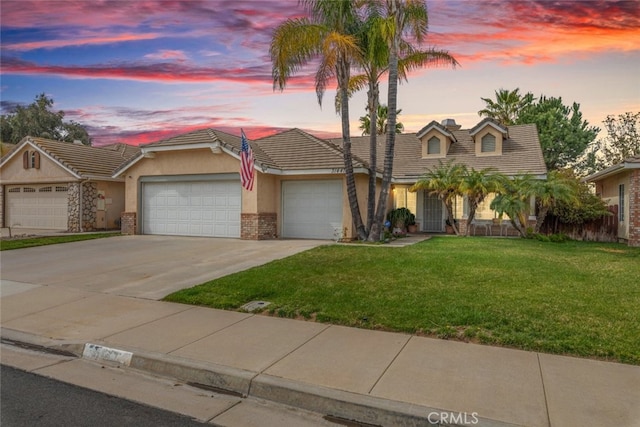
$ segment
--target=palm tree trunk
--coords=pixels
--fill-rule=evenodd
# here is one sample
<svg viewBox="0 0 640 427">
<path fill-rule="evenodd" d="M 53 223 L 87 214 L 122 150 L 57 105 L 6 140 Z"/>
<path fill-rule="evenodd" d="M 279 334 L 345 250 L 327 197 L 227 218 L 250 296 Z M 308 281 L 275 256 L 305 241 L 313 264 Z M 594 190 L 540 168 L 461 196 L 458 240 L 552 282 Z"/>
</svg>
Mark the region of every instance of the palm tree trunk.
<svg viewBox="0 0 640 427">
<path fill-rule="evenodd" d="M 537 221 L 535 227 L 535 233 L 539 233 L 541 228 L 548 213 L 549 209 L 549 207 L 545 206 L 541 206 L 539 211 L 538 214 Z"/>
<path fill-rule="evenodd" d="M 386 137 L 386 141 L 383 176 L 379 198 L 374 221 L 369 235 L 369 241 L 379 241 L 385 216 L 392 178 L 395 142 L 395 132 L 397 108 L 398 66 L 398 57 L 399 43 L 401 27 L 398 6 L 395 0 L 391 0 L 391 12 L 395 21 L 395 30 L 390 45 L 389 57 L 388 86 L 388 100 L 387 104 L 388 112 L 387 122 L 388 126 Z"/>
<path fill-rule="evenodd" d="M 367 237 L 361 215 L 358 202 L 352 159 L 350 134 L 349 113 L 348 84 L 349 80 L 350 64 L 344 57 L 341 57 L 336 66 L 336 72 L 341 95 L 341 108 L 342 130 L 345 171 L 348 198 L 351 214 L 357 237 L 361 240 L 365 240 Z"/>
<path fill-rule="evenodd" d="M 379 90 L 378 83 L 370 79 L 369 84 L 369 89 L 367 93 L 368 97 L 368 105 L 370 117 L 370 147 L 369 170 L 369 184 L 368 191 L 367 214 L 367 232 L 370 233 L 374 222 L 376 195 L 376 191 L 377 137 L 376 130 L 377 110 L 379 102 Z"/>
</svg>

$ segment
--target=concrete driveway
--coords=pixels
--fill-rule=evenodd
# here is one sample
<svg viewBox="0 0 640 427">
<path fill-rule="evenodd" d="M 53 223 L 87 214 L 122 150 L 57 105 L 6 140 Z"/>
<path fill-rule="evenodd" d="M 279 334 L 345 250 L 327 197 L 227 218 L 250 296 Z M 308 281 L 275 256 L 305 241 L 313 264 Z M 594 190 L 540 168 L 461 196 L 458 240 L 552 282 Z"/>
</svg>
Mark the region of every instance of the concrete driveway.
<svg viewBox="0 0 640 427">
<path fill-rule="evenodd" d="M 284 240 L 252 241 L 228 239 L 137 235 L 125 236 L 7 251 L 1 253 L 2 269 L 1 273 L 2 295 L 25 290 L 32 285 L 41 285 L 80 289 L 89 291 L 158 300 L 172 292 L 197 285 L 209 280 L 270 262 L 330 242 L 317 240 Z"/>
</svg>

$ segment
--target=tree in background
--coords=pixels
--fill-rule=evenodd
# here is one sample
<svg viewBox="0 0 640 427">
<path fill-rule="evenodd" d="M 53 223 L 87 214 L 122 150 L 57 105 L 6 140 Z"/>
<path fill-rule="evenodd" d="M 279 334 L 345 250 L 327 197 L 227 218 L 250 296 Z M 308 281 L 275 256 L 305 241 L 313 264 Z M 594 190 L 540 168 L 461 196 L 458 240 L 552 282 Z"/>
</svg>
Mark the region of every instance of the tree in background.
<svg viewBox="0 0 640 427">
<path fill-rule="evenodd" d="M 25 107 L 18 105 L 12 113 L 0 116 L 1 136 L 3 142 L 18 143 L 26 136 L 39 137 L 55 140 L 70 142 L 79 140 L 86 145 L 91 145 L 91 139 L 85 127 L 75 121 L 64 122 L 65 113 L 61 111 L 53 111 L 54 100 L 43 93 L 36 97 L 34 102 Z"/>
<path fill-rule="evenodd" d="M 480 98 L 486 104 L 485 108 L 477 112 L 479 116 L 491 118 L 506 126 L 516 124 L 523 110 L 529 107 L 535 100 L 533 94 L 529 93 L 521 95 L 518 87 L 514 90 L 508 90 L 502 89 L 495 91 L 495 96 L 496 100 L 494 101 L 489 98 Z"/>
<path fill-rule="evenodd" d="M 600 129 L 594 126 L 590 126 L 588 122 L 582 118 L 582 114 L 579 109 L 580 105 L 574 102 L 570 107 L 563 104 L 562 98 L 549 97 L 541 96 L 538 101 L 524 109 L 518 117 L 515 124 L 536 124 L 547 170 L 561 169 L 573 165 L 580 157 L 587 148 L 595 139 Z"/>
<path fill-rule="evenodd" d="M 376 125 L 375 127 L 377 135 L 383 135 L 387 133 L 387 125 L 388 109 L 386 105 L 378 105 L 378 110 L 376 116 Z M 359 129 L 362 129 L 362 136 L 370 135 L 371 129 L 374 129 L 371 125 L 371 118 L 369 112 L 366 115 L 359 118 L 361 124 L 360 125 Z M 396 133 L 401 134 L 404 130 L 404 125 L 400 122 L 396 122 Z M 396 115 L 400 114 L 402 109 L 397 110 Z"/>
<path fill-rule="evenodd" d="M 612 115 L 608 115 L 604 122 L 605 128 L 607 132 L 607 136 L 599 140 L 591 145 L 579 166 L 579 170 L 584 174 L 590 174 L 622 162 L 626 159 L 631 157 L 640 156 L 640 113 L 626 112 L 617 116 Z"/>
</svg>

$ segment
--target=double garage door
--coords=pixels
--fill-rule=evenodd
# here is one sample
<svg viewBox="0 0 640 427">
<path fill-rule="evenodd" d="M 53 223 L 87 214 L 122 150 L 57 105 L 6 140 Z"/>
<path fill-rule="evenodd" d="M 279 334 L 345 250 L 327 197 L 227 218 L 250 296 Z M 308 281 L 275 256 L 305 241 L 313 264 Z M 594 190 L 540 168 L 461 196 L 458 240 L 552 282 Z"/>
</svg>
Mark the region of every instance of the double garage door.
<svg viewBox="0 0 640 427">
<path fill-rule="evenodd" d="M 142 233 L 147 234 L 220 237 L 240 238 L 241 188 L 239 180 L 218 180 L 188 181 L 142 182 Z"/>
<path fill-rule="evenodd" d="M 67 230 L 68 206 L 68 187 L 63 184 L 49 184 L 45 185 L 34 185 L 6 186 L 6 225 L 10 227 L 61 230 Z"/>
</svg>

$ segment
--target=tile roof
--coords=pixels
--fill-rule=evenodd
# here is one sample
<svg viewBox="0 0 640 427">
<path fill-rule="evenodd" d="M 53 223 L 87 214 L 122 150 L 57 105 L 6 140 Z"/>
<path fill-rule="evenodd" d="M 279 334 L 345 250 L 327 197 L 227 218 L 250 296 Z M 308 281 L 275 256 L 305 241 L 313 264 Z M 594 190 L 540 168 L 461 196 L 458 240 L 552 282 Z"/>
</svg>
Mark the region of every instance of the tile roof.
<svg viewBox="0 0 640 427">
<path fill-rule="evenodd" d="M 535 125 L 519 125 L 506 128 L 499 126 L 509 134 L 503 143 L 503 153 L 499 156 L 476 156 L 471 130 L 444 130 L 456 140 L 451 146 L 445 159 L 423 159 L 421 142 L 414 133 L 396 135 L 394 167 L 393 175 L 395 180 L 416 180 L 429 168 L 437 167 L 439 160 L 453 159 L 458 162 L 477 169 L 492 167 L 502 173 L 509 175 L 526 172 L 536 175 L 546 175 L 546 169 Z M 265 171 L 269 169 L 289 171 L 344 169 L 342 138 L 324 140 L 296 128 L 277 134 L 249 141 L 253 151 L 257 166 Z M 165 147 L 215 143 L 239 156 L 241 145 L 240 137 L 212 129 L 203 129 L 145 145 L 143 147 Z M 351 137 L 354 168 L 368 168 L 369 150 L 369 137 Z M 383 171 L 385 136 L 378 137 L 377 171 Z M 439 123 L 431 122 L 423 130 L 431 126 L 444 129 Z"/>
<path fill-rule="evenodd" d="M 427 169 L 436 168 L 440 160 L 446 160 L 450 159 L 476 169 L 481 169 L 491 167 L 506 175 L 513 175 L 523 171 L 536 175 L 543 175 L 547 173 L 535 125 L 518 125 L 508 127 L 508 138 L 503 141 L 503 153 L 499 156 L 476 156 L 474 143 L 469 130 L 450 130 L 457 142 L 452 143 L 445 159 L 421 158 L 422 153 L 421 142 L 414 134 L 397 134 L 396 138 L 393 174 L 395 179 L 406 180 L 418 179 Z M 354 153 L 362 158 L 369 159 L 369 136 L 351 138 Z M 385 136 L 378 137 L 378 147 L 377 166 L 380 170 L 383 166 L 384 156 Z M 331 139 L 337 143 L 341 139 Z"/>
<path fill-rule="evenodd" d="M 18 146 L 21 146 L 29 141 L 38 147 L 44 152 L 65 167 L 83 178 L 94 177 L 98 177 L 111 178 L 112 174 L 118 167 L 140 151 L 137 147 L 132 146 L 125 144 L 115 144 L 105 147 L 96 147 L 35 137 L 25 137 Z"/>
</svg>

